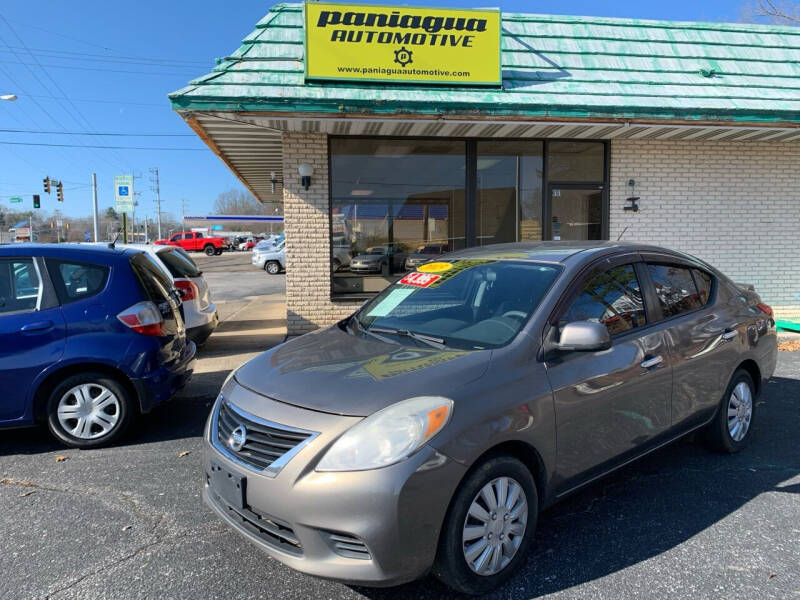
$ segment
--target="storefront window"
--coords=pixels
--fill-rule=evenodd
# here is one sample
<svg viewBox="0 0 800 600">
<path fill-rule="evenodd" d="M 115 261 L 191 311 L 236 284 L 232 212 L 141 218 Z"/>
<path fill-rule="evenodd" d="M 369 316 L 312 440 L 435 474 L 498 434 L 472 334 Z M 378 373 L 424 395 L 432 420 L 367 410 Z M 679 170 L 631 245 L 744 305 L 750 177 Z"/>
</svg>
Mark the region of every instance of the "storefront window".
<svg viewBox="0 0 800 600">
<path fill-rule="evenodd" d="M 541 217 L 543 152 L 543 143 L 538 141 L 478 141 L 477 146 L 477 164 L 476 241 L 478 245 L 520 241 L 536 241 L 542 239 Z"/>
<path fill-rule="evenodd" d="M 553 141 L 548 144 L 548 181 L 563 183 L 570 182 L 604 182 L 604 143 L 597 142 Z"/>
<path fill-rule="evenodd" d="M 331 203 L 333 294 L 376 293 L 411 269 L 420 258 L 427 260 L 436 254 L 465 247 L 465 175 L 466 171 L 465 142 L 444 140 L 349 139 L 332 138 L 330 142 L 331 162 Z"/>
</svg>

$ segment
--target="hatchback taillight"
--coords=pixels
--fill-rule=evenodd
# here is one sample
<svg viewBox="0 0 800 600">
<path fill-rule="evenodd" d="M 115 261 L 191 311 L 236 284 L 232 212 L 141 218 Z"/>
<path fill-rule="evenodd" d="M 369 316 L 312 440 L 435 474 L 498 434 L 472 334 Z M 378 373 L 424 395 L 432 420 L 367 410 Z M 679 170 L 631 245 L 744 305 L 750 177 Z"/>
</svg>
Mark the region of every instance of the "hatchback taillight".
<svg viewBox="0 0 800 600">
<path fill-rule="evenodd" d="M 162 336 L 166 335 L 164 327 L 164 320 L 157 306 L 152 301 L 143 301 L 132 306 L 118 314 L 117 317 L 122 323 L 131 329 L 143 335 L 154 336 Z"/>
<path fill-rule="evenodd" d="M 768 305 L 764 303 L 759 303 L 755 305 L 759 310 L 765 314 L 770 317 L 774 317 L 774 312 L 772 308 Z"/>
<path fill-rule="evenodd" d="M 177 280 L 174 282 L 176 288 L 179 292 L 183 301 L 193 300 L 199 296 L 199 288 L 194 282 L 186 280 Z"/>
</svg>

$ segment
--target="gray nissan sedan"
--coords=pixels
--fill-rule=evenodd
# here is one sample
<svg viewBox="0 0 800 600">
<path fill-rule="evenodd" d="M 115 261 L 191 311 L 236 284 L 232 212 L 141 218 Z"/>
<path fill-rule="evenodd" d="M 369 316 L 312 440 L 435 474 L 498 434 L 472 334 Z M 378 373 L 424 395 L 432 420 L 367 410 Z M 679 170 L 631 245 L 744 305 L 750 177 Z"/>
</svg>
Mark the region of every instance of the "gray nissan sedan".
<svg viewBox="0 0 800 600">
<path fill-rule="evenodd" d="M 287 342 L 254 358 L 233 373 L 224 384 L 207 425 L 205 500 L 220 517 L 274 558 L 302 572 L 363 585 L 385 586 L 403 583 L 432 572 L 452 588 L 470 594 L 484 593 L 504 582 L 524 560 L 542 510 L 582 486 L 690 432 L 701 430 L 712 447 L 729 454 L 744 448 L 753 432 L 759 392 L 776 367 L 776 330 L 771 308 L 708 264 L 690 256 L 656 247 L 616 243 L 542 243 L 491 246 L 451 253 L 418 267 L 338 324 Z"/>
</svg>

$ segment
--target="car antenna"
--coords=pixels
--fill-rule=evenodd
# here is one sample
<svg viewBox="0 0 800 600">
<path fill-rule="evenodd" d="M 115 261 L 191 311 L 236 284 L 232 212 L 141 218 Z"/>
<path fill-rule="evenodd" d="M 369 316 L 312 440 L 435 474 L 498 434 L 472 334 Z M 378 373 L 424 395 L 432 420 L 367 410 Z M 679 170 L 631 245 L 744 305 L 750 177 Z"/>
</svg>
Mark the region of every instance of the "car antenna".
<svg viewBox="0 0 800 600">
<path fill-rule="evenodd" d="M 115 249 L 115 245 L 117 241 L 119 238 L 119 233 L 118 231 L 115 235 L 114 239 L 110 242 L 108 244 L 108 248 L 113 249 Z"/>
<path fill-rule="evenodd" d="M 620 240 L 628 229 L 629 227 L 630 226 L 626 226 L 620 234 L 617 239 L 617 241 L 621 241 Z"/>
</svg>

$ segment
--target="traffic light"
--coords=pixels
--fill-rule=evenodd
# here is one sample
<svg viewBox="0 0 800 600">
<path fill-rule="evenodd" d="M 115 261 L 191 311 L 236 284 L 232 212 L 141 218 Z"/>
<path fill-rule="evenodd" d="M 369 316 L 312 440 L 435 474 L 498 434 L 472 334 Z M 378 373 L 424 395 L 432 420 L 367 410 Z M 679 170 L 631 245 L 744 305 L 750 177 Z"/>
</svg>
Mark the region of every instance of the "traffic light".
<svg viewBox="0 0 800 600">
<path fill-rule="evenodd" d="M 33 195 L 33 207 L 37 209 L 41 208 L 40 207 L 40 196 L 38 195 Z"/>
<path fill-rule="evenodd" d="M 43 179 L 43 181 L 44 189 L 45 193 L 50 194 L 51 192 L 51 182 L 49 176 Z"/>
<path fill-rule="evenodd" d="M 64 200 L 63 189 L 63 185 L 60 181 L 57 184 L 57 189 L 58 201 L 63 202 Z"/>
</svg>

